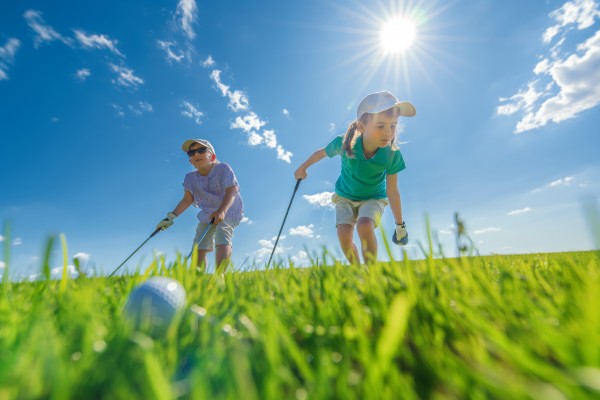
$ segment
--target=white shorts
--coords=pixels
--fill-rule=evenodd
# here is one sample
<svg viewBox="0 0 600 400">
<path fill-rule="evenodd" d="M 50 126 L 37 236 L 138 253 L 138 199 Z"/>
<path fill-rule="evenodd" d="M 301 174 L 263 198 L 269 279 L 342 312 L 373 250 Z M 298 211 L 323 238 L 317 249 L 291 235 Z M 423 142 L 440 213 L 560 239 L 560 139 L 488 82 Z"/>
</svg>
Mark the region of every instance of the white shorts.
<svg viewBox="0 0 600 400">
<path fill-rule="evenodd" d="M 372 219 L 376 228 L 379 225 L 384 209 L 388 204 L 387 198 L 358 201 L 351 200 L 334 193 L 331 200 L 335 204 L 336 216 L 336 227 L 341 224 L 348 224 L 354 226 L 359 217 L 366 217 Z"/>
</svg>

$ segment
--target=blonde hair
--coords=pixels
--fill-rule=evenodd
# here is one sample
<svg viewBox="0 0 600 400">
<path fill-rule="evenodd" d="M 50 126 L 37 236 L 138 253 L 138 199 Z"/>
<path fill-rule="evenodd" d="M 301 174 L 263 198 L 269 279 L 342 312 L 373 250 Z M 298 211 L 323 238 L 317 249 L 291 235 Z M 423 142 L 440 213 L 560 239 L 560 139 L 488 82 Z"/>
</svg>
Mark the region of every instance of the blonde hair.
<svg viewBox="0 0 600 400">
<path fill-rule="evenodd" d="M 358 119 L 353 121 L 348 127 L 343 139 L 342 148 L 342 152 L 346 152 L 347 157 L 354 158 L 355 154 L 354 153 L 353 148 L 358 138 L 362 133 L 359 129 L 359 122 L 365 125 L 367 124 L 374 114 L 369 113 L 365 113 Z M 394 133 L 390 146 L 393 151 L 400 149 L 396 144 L 396 133 Z M 388 115 L 393 113 L 398 118 L 398 112 L 396 108 L 392 108 L 387 110 L 380 112 Z"/>
</svg>

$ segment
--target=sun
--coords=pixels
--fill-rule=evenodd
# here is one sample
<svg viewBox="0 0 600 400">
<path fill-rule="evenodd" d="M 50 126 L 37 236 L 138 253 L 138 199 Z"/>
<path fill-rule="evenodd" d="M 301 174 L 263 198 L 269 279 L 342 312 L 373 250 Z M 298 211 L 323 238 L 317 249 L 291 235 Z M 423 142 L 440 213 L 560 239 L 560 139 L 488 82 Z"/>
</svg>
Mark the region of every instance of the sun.
<svg viewBox="0 0 600 400">
<path fill-rule="evenodd" d="M 410 48 L 416 38 L 416 28 L 414 23 L 409 19 L 402 17 L 397 17 L 386 22 L 380 32 L 380 46 L 384 53 L 399 53 L 404 52 Z"/>
</svg>

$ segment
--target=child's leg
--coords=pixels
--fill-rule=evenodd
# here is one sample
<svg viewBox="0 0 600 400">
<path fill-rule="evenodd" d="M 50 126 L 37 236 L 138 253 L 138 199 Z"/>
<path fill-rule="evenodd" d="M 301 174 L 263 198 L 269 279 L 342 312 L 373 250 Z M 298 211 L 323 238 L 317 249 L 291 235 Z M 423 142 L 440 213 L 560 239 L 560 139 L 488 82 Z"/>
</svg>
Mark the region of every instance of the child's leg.
<svg viewBox="0 0 600 400">
<path fill-rule="evenodd" d="M 216 255 L 215 253 L 216 260 L 216 272 L 225 272 L 229 264 L 232 251 L 232 245 L 216 245 Z"/>
<path fill-rule="evenodd" d="M 377 260 L 378 245 L 374 230 L 375 226 L 374 222 L 371 218 L 365 217 L 359 217 L 357 223 L 357 232 L 361 242 L 361 247 L 363 258 L 366 263 Z"/>
<path fill-rule="evenodd" d="M 337 227 L 337 232 L 340 245 L 344 254 L 350 263 L 355 264 L 360 264 L 359 252 L 356 246 L 353 241 L 353 226 L 349 224 L 339 224 Z"/>
<path fill-rule="evenodd" d="M 385 207 L 388 203 L 386 198 L 363 201 L 358 210 L 357 230 L 361 243 L 361 248 L 364 260 L 368 263 L 377 261 L 378 245 L 374 230 L 379 224 Z"/>
<path fill-rule="evenodd" d="M 216 263 L 215 270 L 218 273 L 225 272 L 229 265 L 232 252 L 232 241 L 234 228 L 238 224 L 229 220 L 225 220 L 217 224 L 215 238 L 216 250 L 215 259 Z"/>
<path fill-rule="evenodd" d="M 198 249 L 198 257 L 197 264 L 201 270 L 202 271 L 204 272 L 206 269 L 206 256 L 208 252 L 213 251 L 211 250 L 206 250 Z"/>
</svg>

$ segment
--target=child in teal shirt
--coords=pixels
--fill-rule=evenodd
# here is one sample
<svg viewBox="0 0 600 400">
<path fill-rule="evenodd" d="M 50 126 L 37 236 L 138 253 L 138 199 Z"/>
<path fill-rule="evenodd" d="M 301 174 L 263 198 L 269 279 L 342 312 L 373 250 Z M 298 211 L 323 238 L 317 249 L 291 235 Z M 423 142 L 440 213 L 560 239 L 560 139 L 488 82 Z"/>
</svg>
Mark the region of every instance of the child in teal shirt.
<svg viewBox="0 0 600 400">
<path fill-rule="evenodd" d="M 319 149 L 308 158 L 295 172 L 295 179 L 305 179 L 310 166 L 326 157 L 342 156 L 341 174 L 336 183 L 332 201 L 335 205 L 337 234 L 343 252 L 351 263 L 360 263 L 358 247 L 353 242 L 354 224 L 361 242 L 361 251 L 365 262 L 377 259 L 378 247 L 374 229 L 379 225 L 384 208 L 389 204 L 396 222 L 396 227 L 393 237 L 394 243 L 404 245 L 408 242 L 408 236 L 402 216 L 401 201 L 397 183 L 397 173 L 405 168 L 404 160 L 396 144 L 396 127 L 399 116 L 411 117 L 417 114 L 413 105 L 407 102 L 400 102 L 390 92 L 378 92 L 366 96 L 358 106 L 357 118 L 349 127 L 345 135 L 337 137 L 324 148 Z"/>
</svg>

